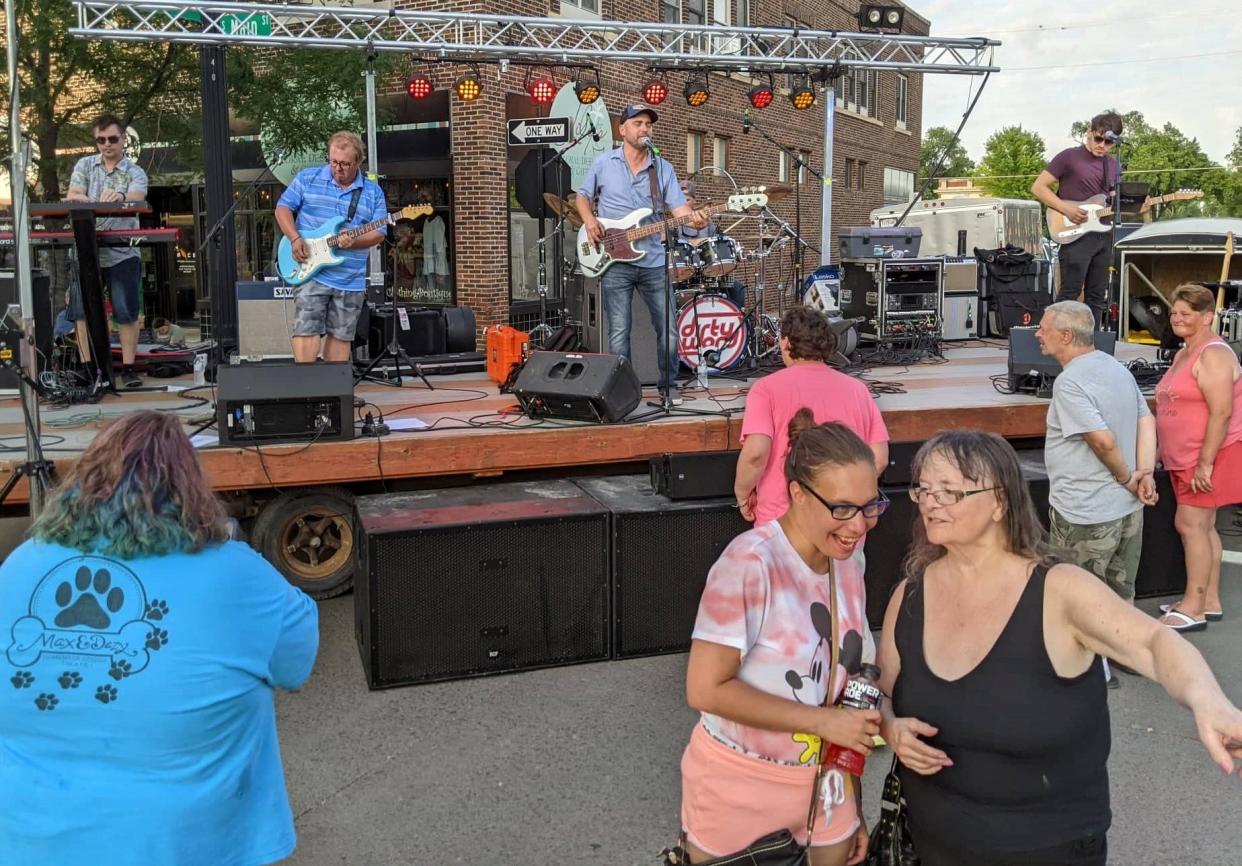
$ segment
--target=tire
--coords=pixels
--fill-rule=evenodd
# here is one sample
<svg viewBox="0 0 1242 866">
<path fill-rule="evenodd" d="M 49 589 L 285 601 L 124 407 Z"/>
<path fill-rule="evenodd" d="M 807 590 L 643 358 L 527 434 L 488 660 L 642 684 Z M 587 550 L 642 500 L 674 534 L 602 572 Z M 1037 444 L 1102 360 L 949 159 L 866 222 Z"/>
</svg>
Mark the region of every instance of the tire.
<svg viewBox="0 0 1242 866">
<path fill-rule="evenodd" d="M 250 543 L 294 585 L 316 599 L 326 599 L 341 595 L 351 589 L 357 560 L 354 552 L 357 539 L 353 513 L 353 495 L 346 490 L 335 486 L 282 492 L 264 506 L 252 525 Z"/>
</svg>

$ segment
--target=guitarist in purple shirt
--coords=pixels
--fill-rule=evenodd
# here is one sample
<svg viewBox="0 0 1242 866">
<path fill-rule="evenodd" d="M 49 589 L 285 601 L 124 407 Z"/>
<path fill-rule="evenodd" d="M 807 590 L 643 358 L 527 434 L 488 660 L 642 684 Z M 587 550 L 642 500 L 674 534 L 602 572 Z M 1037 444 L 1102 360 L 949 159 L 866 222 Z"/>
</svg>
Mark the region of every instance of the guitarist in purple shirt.
<svg viewBox="0 0 1242 866">
<path fill-rule="evenodd" d="M 1084 144 L 1058 153 L 1037 178 L 1030 189 L 1031 193 L 1048 208 L 1063 214 L 1072 224 L 1082 224 L 1087 218 L 1087 212 L 1077 204 L 1097 195 L 1113 196 L 1119 180 L 1119 162 L 1111 154 L 1122 135 L 1122 118 L 1114 112 L 1106 112 L 1093 117 Z M 1108 302 L 1108 271 L 1113 253 L 1111 232 L 1096 231 L 1084 234 L 1072 242 L 1061 246 L 1059 256 L 1061 280 L 1057 300 L 1078 300 L 1080 291 L 1095 317 L 1096 327 L 1100 327 Z M 1058 184 L 1057 192 L 1053 192 L 1053 184 Z"/>
<path fill-rule="evenodd" d="M 642 224 L 663 220 L 663 214 L 654 213 L 651 170 L 662 204 L 675 217 L 695 215 L 690 224 L 701 229 L 708 221 L 688 206 L 671 163 L 648 151 L 652 128 L 658 117 L 654 109 L 638 104 L 626 107 L 620 115 L 618 130 L 623 143 L 621 147 L 598 155 L 579 188 L 576 205 L 592 244 L 599 244 L 605 235 L 599 218 L 622 219 L 638 208 L 650 208 L 653 212 Z M 676 385 L 677 355 L 671 348 L 675 337 L 665 273 L 666 257 L 661 234 L 639 240 L 635 246 L 645 254 L 635 262 L 616 261 L 600 277 L 603 303 L 608 322 L 608 352 L 630 357 L 630 334 L 633 291 L 638 290 L 647 306 L 657 337 L 660 370 L 659 389 L 675 403 L 682 402 Z M 591 207 L 597 203 L 598 217 Z"/>
</svg>

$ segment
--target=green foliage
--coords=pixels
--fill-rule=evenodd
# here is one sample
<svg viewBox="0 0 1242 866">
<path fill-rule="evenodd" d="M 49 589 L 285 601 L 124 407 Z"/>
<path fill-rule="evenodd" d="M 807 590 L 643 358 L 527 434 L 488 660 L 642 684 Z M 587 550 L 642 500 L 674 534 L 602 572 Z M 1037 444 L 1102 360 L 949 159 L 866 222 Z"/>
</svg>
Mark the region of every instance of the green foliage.
<svg viewBox="0 0 1242 866">
<path fill-rule="evenodd" d="M 1045 144 L 1041 136 L 1018 126 L 1008 126 L 991 135 L 985 145 L 985 153 L 976 170 L 977 184 L 991 196 L 1010 198 L 1030 199 L 1029 187 L 1046 163 L 1044 154 Z"/>
<path fill-rule="evenodd" d="M 929 128 L 924 135 L 921 146 L 919 181 L 920 186 L 927 178 L 958 177 L 970 176 L 976 167 L 959 141 L 950 144 L 953 140 L 953 131 L 945 127 L 939 126 Z M 926 198 L 937 198 L 937 193 L 934 185 L 929 188 Z M 941 164 L 941 158 L 947 148 L 948 152 Z M 941 166 L 937 172 L 937 165 Z"/>
</svg>

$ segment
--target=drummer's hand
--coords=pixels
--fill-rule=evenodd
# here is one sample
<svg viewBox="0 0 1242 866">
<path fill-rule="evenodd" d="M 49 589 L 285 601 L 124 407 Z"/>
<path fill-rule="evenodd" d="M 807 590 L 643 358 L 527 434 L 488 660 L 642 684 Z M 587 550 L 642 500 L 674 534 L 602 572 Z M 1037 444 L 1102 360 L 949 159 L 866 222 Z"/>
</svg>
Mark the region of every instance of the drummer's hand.
<svg viewBox="0 0 1242 866">
<path fill-rule="evenodd" d="M 585 224 L 588 238 L 592 244 L 599 244 L 602 240 L 604 236 L 604 230 L 602 225 L 597 218 L 591 217 Z"/>
<path fill-rule="evenodd" d="M 689 223 L 694 229 L 701 229 L 705 228 L 708 222 L 708 218 L 705 211 L 699 210 L 692 213 Z"/>
</svg>

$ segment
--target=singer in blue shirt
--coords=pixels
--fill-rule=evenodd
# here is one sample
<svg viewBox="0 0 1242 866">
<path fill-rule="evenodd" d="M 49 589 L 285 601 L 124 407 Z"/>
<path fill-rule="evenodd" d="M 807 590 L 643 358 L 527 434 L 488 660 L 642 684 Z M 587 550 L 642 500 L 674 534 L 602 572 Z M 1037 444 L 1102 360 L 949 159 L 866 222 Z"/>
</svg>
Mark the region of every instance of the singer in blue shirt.
<svg viewBox="0 0 1242 866">
<path fill-rule="evenodd" d="M 591 242 L 598 244 L 605 234 L 600 218 L 618 220 L 643 207 L 653 212 L 641 222 L 644 226 L 664 219 L 652 202 L 652 170 L 662 207 L 677 217 L 694 215 L 690 225 L 702 229 L 707 220 L 686 203 L 672 165 L 658 155 L 658 149 L 652 143 L 651 132 L 659 117 L 652 108 L 637 103 L 621 111 L 618 130 L 623 146 L 597 156 L 578 190 L 576 205 Z M 674 348 L 675 330 L 669 307 L 671 303 L 665 272 L 666 258 L 662 233 L 638 241 L 635 246 L 646 255 L 634 262 L 615 262 L 601 276 L 601 292 L 608 323 L 608 352 L 629 358 L 633 291 L 638 290 L 648 308 L 658 344 L 659 390 L 675 405 L 682 401 L 676 385 L 677 359 Z"/>
</svg>

